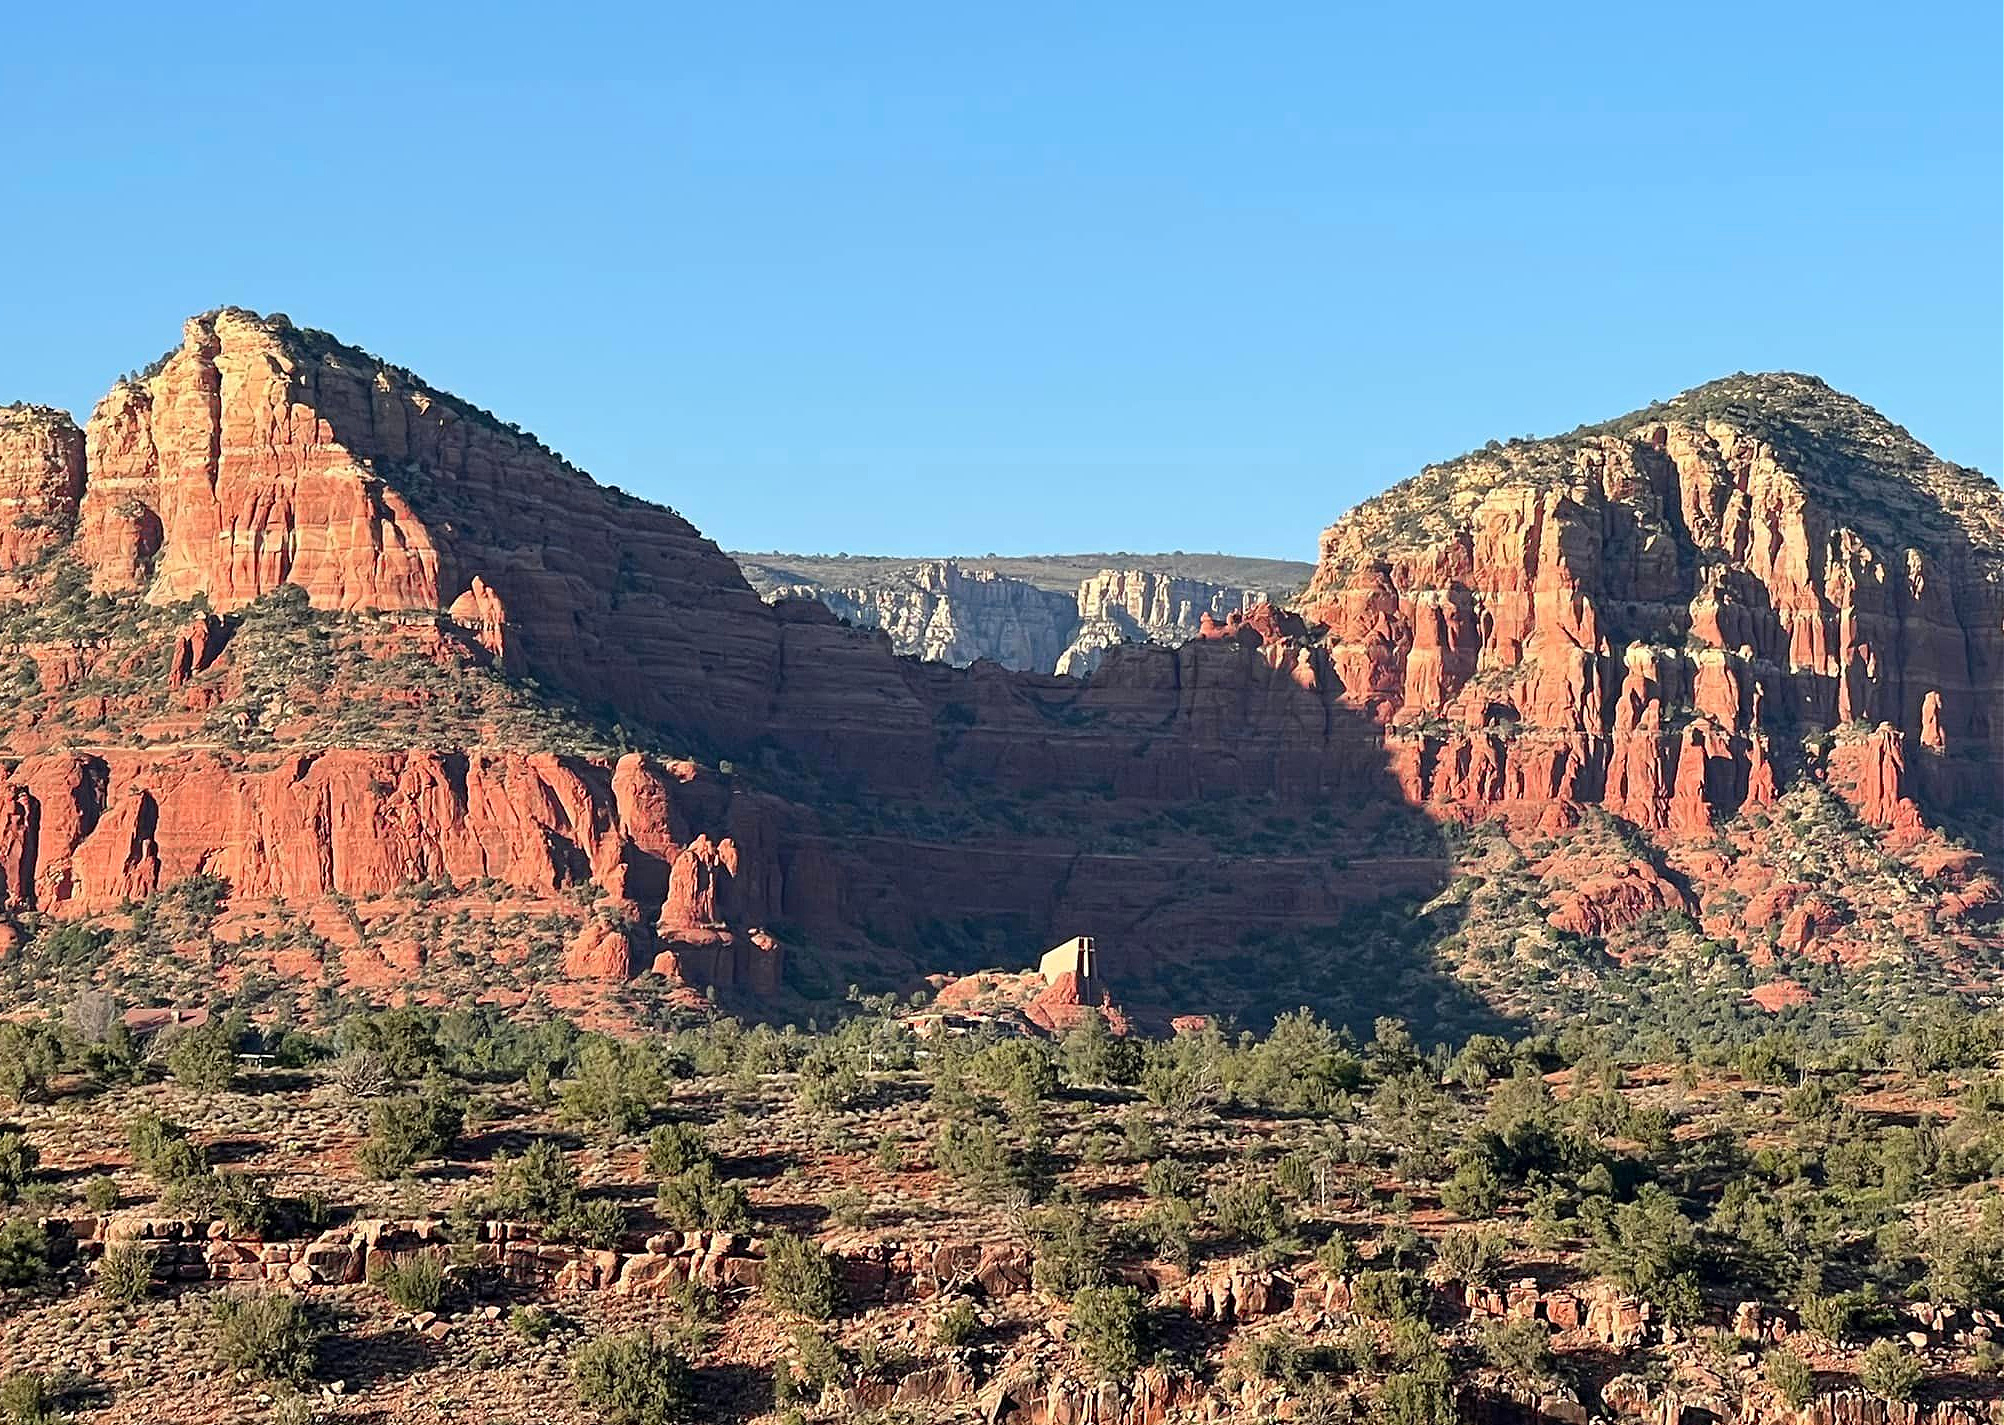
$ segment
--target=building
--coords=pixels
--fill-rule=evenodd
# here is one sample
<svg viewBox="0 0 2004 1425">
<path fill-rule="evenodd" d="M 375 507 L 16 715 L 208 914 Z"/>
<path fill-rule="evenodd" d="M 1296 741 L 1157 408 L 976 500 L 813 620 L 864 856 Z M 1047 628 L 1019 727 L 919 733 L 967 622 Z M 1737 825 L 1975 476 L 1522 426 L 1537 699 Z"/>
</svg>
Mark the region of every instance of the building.
<svg viewBox="0 0 2004 1425">
<path fill-rule="evenodd" d="M 1055 986 L 1067 975 L 1074 977 L 1076 996 L 1075 1003 L 1088 1005 L 1098 1003 L 1099 991 L 1094 940 L 1089 936 L 1076 936 L 1047 951 L 1041 958 L 1038 970 L 1048 984 Z"/>
</svg>

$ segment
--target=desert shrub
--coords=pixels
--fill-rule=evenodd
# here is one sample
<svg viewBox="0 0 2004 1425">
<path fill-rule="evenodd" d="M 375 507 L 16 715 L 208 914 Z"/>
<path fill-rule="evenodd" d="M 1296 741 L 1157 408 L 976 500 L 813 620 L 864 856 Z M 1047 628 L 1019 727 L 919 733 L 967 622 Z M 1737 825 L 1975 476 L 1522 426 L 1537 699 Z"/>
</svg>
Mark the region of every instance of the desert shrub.
<svg viewBox="0 0 2004 1425">
<path fill-rule="evenodd" d="M 690 1418 L 690 1374 L 686 1363 L 673 1348 L 642 1330 L 588 1340 L 573 1353 L 569 1367 L 579 1402 L 610 1425 L 661 1425 Z"/>
<path fill-rule="evenodd" d="M 847 1375 L 847 1368 L 840 1349 L 823 1332 L 802 1325 L 793 1331 L 788 1355 L 775 1363 L 773 1380 L 774 1398 L 777 1403 L 817 1399 L 828 1387 L 842 1385 Z"/>
<path fill-rule="evenodd" d="M 1306 1376 L 1309 1364 L 1309 1350 L 1301 1335 L 1290 1329 L 1283 1327 L 1254 1336 L 1242 1337 L 1233 1343 L 1227 1369 L 1227 1378 L 1238 1381 L 1260 1381 L 1286 1385 L 1298 1385 Z"/>
<path fill-rule="evenodd" d="M 1331 1278 L 1345 1278 L 1358 1267 L 1358 1255 L 1356 1249 L 1341 1231 L 1337 1230 L 1316 1249 L 1315 1259 L 1322 1271 Z"/>
<path fill-rule="evenodd" d="M 933 1321 L 933 1338 L 940 1346 L 950 1349 L 966 1344 L 975 1334 L 979 1327 L 979 1318 L 973 1303 L 964 1296 L 955 1298 Z"/>
<path fill-rule="evenodd" d="M 848 1055 L 823 1045 L 809 1053 L 800 1065 L 796 1094 L 801 1106 L 811 1111 L 820 1112 L 850 1107 L 861 1099 L 867 1088 L 866 1080 Z"/>
<path fill-rule="evenodd" d="M 164 1190 L 163 1201 L 171 1208 L 190 1217 L 222 1219 L 232 1236 L 263 1236 L 274 1228 L 279 1220 L 279 1205 L 271 1195 L 269 1181 L 254 1173 L 215 1170 L 176 1179 Z"/>
<path fill-rule="evenodd" d="M 1449 1280 L 1482 1283 L 1493 1277 L 1503 1263 L 1506 1243 L 1502 1233 L 1493 1229 L 1457 1228 L 1446 1232 L 1440 1241 L 1436 1265 Z"/>
<path fill-rule="evenodd" d="M 60 1036 L 52 1026 L 36 1022 L 0 1022 L 0 1098 L 21 1104 L 40 1097 L 46 1092 L 49 1081 L 60 1071 L 64 1058 Z"/>
<path fill-rule="evenodd" d="M 1162 1156 L 1149 1163 L 1143 1174 L 1142 1185 L 1144 1191 L 1149 1197 L 1158 1199 L 1191 1197 L 1196 1193 L 1199 1181 L 1196 1169 L 1177 1159 Z"/>
<path fill-rule="evenodd" d="M 1059 1054 L 1067 1081 L 1078 1087 L 1129 1086 L 1139 1081 L 1145 1063 L 1141 1045 L 1126 1038 L 1113 1035 L 1103 1013 L 1096 1008 L 1088 1006 L 1078 1023 L 1065 1035 L 1059 1046 Z"/>
<path fill-rule="evenodd" d="M 827 1195 L 822 1201 L 831 1220 L 840 1226 L 850 1228 L 861 1227 L 867 1222 L 871 1206 L 871 1196 L 862 1189 L 853 1187 L 842 1187 Z"/>
<path fill-rule="evenodd" d="M 1494 1213 L 1501 1201 L 1503 1185 L 1494 1167 L 1485 1155 L 1467 1156 L 1440 1190 L 1441 1204 L 1461 1218 L 1474 1219 L 1486 1217 Z"/>
<path fill-rule="evenodd" d="M 579 1047 L 574 1075 L 559 1086 L 560 1115 L 564 1121 L 615 1134 L 630 1134 L 643 1126 L 666 1093 L 666 1084 L 656 1053 L 650 1044 L 622 1042 L 601 1036 L 590 1036 Z"/>
<path fill-rule="evenodd" d="M 1036 1287 L 1064 1301 L 1073 1298 L 1080 1289 L 1104 1284 L 1108 1278 L 1108 1241 L 1085 1202 L 1068 1193 L 1063 1199 L 1033 1214 L 1029 1223 L 1034 1247 L 1034 1276 Z"/>
<path fill-rule="evenodd" d="M 438 1041 L 439 1019 L 434 1012 L 416 1007 L 395 1007 L 350 1019 L 342 1025 L 342 1036 L 350 1052 L 361 1051 L 375 1056 L 393 1078 L 408 1080 L 421 1079 L 443 1064 L 443 1054 Z"/>
<path fill-rule="evenodd" d="M 39 1163 L 38 1153 L 19 1131 L 0 1131 L 0 1204 L 13 1202 L 32 1179 Z"/>
<path fill-rule="evenodd" d="M 713 1161 L 704 1160 L 677 1176 L 661 1181 L 657 1193 L 657 1215 L 665 1222 L 684 1229 L 741 1230 L 751 1226 L 750 1202 L 744 1191 L 734 1183 L 724 1180 Z"/>
<path fill-rule="evenodd" d="M 378 1101 L 371 1110 L 371 1136 L 362 1146 L 358 1160 L 369 1175 L 382 1180 L 400 1176 L 421 1161 L 439 1157 L 448 1151 L 464 1125 L 463 1109 L 441 1086 L 427 1086 L 426 1092 Z"/>
<path fill-rule="evenodd" d="M 223 1021 L 212 1021 L 177 1034 L 167 1049 L 167 1068 L 179 1084 L 199 1092 L 222 1092 L 234 1086 L 237 1070 L 237 1059 L 229 1027 Z"/>
<path fill-rule="evenodd" d="M 1924 1373 L 1919 1362 L 1909 1353 L 1892 1340 L 1883 1339 L 1873 1343 L 1864 1354 L 1859 1367 L 1859 1381 L 1871 1395 L 1891 1403 L 1904 1403 L 1913 1401 Z"/>
<path fill-rule="evenodd" d="M 108 1213 L 115 1209 L 120 1199 L 120 1191 L 116 1180 L 109 1175 L 97 1174 L 86 1180 L 83 1187 L 83 1198 L 86 1205 L 92 1212 L 100 1214 Z"/>
<path fill-rule="evenodd" d="M 0 1378 L 0 1421 L 8 1425 L 58 1425 L 62 1418 L 58 1405 L 57 1391 L 47 1377 L 38 1372 L 20 1371 Z"/>
<path fill-rule="evenodd" d="M 1292 1214 L 1270 1178 L 1249 1167 L 1212 1191 L 1209 1200 L 1210 1215 L 1220 1230 L 1231 1238 L 1260 1245 L 1274 1245 L 1289 1236 L 1294 1226 Z"/>
<path fill-rule="evenodd" d="M 1352 1287 L 1352 1307 L 1358 1314 L 1367 1318 L 1390 1321 L 1402 1320 L 1416 1314 L 1420 1300 L 1420 1284 L 1412 1273 L 1400 1270 L 1373 1269 L 1358 1273 Z"/>
<path fill-rule="evenodd" d="M 992 1123 L 984 1121 L 965 1122 L 949 1121 L 940 1127 L 933 1145 L 933 1159 L 938 1168 L 984 1201 L 992 1202 L 1033 1189 L 1037 1175 L 1027 1156 L 1015 1148 Z"/>
<path fill-rule="evenodd" d="M 1372 1405 L 1370 1419 L 1377 1425 L 1458 1425 L 1460 1418 L 1455 1405 L 1452 1391 L 1447 1382 L 1431 1375 L 1414 1372 L 1397 1372 L 1387 1377 Z"/>
<path fill-rule="evenodd" d="M 665 1178 L 677 1175 L 712 1157 L 701 1132 L 694 1124 L 674 1122 L 657 1126 L 649 1135 L 646 1161 L 649 1172 L 657 1178 Z"/>
<path fill-rule="evenodd" d="M 203 1150 L 189 1139 L 185 1129 L 149 1112 L 134 1114 L 127 1127 L 128 1146 L 135 1164 L 148 1174 L 158 1186 L 163 1187 L 208 1172 L 207 1158 Z"/>
<path fill-rule="evenodd" d="M 1806 1361 L 1789 1347 L 1779 1347 L 1769 1352 L 1762 1363 L 1763 1376 L 1788 1405 L 1798 1409 L 1807 1403 L 1814 1392 L 1814 1373 Z"/>
<path fill-rule="evenodd" d="M 531 1143 L 520 1156 L 498 1158 L 494 1173 L 495 1209 L 506 1216 L 551 1223 L 573 1205 L 578 1191 L 578 1172 L 557 1141 L 543 1137 Z"/>
<path fill-rule="evenodd" d="M 1069 1340 L 1086 1364 L 1103 1379 L 1125 1379 L 1132 1376 L 1142 1360 L 1145 1318 L 1140 1293 L 1130 1286 L 1084 1288 L 1073 1298 Z"/>
<path fill-rule="evenodd" d="M 358 1048 L 350 1050 L 335 1061 L 329 1072 L 333 1082 L 350 1095 L 359 1098 L 375 1098 L 387 1093 L 396 1080 L 383 1056 L 371 1050 Z"/>
<path fill-rule="evenodd" d="M 552 1331 L 554 1323 L 550 1312 L 545 1308 L 533 1305 L 525 1305 L 512 1307 L 507 1316 L 507 1324 L 510 1331 L 519 1338 L 533 1344 L 546 1340 Z"/>
<path fill-rule="evenodd" d="M 837 1302 L 837 1281 L 833 1262 L 814 1241 L 781 1230 L 768 1238 L 760 1285 L 761 1294 L 781 1311 L 812 1320 L 827 1320 L 834 1315 Z"/>
<path fill-rule="evenodd" d="M 151 1290 L 156 1258 L 152 1248 L 137 1242 L 114 1242 L 107 1246 L 99 1260 L 94 1279 L 99 1291 L 112 1301 L 129 1304 L 143 1299 Z"/>
<path fill-rule="evenodd" d="M 37 1222 L 27 1217 L 13 1217 L 0 1224 L 0 1286 L 23 1287 L 36 1285 L 46 1277 L 50 1266 L 50 1244 L 46 1234 Z"/>
<path fill-rule="evenodd" d="M 392 1260 L 377 1267 L 370 1275 L 371 1282 L 402 1310 L 415 1313 L 436 1311 L 445 1295 L 445 1275 L 442 1259 L 434 1252 L 409 1253 L 402 1261 Z"/>
<path fill-rule="evenodd" d="M 214 1306 L 215 1351 L 224 1368 L 269 1381 L 299 1382 L 313 1371 L 321 1332 L 306 1307 L 297 1297 L 279 1292 L 223 1296 Z"/>
<path fill-rule="evenodd" d="M 572 1200 L 554 1219 L 554 1227 L 560 1237 L 589 1248 L 602 1250 L 614 1248 L 625 1233 L 627 1224 L 625 1210 L 616 1202 L 609 1199 L 596 1198 L 588 1200 Z"/>
<path fill-rule="evenodd" d="M 1487 1324 L 1481 1332 L 1479 1343 L 1484 1356 L 1492 1365 L 1521 1386 L 1536 1386 L 1550 1380 L 1555 1370 L 1548 1327 L 1534 1320 L 1512 1319 Z"/>
</svg>

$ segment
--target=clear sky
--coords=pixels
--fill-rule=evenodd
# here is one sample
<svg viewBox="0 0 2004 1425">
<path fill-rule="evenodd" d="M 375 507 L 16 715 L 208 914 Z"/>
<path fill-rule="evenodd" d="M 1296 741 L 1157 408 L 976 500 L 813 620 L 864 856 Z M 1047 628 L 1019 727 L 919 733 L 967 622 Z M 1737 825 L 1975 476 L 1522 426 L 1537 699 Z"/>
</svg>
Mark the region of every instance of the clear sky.
<svg viewBox="0 0 2004 1425">
<path fill-rule="evenodd" d="M 378 352 L 523 425 L 602 478 L 677 507 L 727 546 L 910 554 L 1180 548 L 1311 558 L 1317 531 L 1360 497 L 1490 437 L 1571 428 L 1736 369 L 1808 369 L 1873 403 L 1948 457 L 2001 473 L 2000 9 L 1995 0 L 1712 4 L 1034 3 L 164 5 L 12 6 L 0 34 L 0 395 L 86 410 L 115 376 L 171 346 L 186 314 L 227 303 L 280 312 Z"/>
</svg>

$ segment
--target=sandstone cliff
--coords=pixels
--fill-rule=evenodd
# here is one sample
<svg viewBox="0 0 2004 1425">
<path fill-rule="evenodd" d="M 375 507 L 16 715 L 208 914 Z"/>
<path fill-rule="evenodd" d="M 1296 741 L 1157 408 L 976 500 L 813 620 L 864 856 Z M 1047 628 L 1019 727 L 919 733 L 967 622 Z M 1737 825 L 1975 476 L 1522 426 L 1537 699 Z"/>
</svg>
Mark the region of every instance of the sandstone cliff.
<svg viewBox="0 0 2004 1425">
<path fill-rule="evenodd" d="M 1988 873 L 1942 856 L 1928 817 L 2000 792 L 2004 505 L 1990 481 L 1942 462 L 1873 412 L 1805 377 L 1738 377 L 1568 438 L 1502 445 L 1427 471 L 1332 526 L 1308 593 L 1289 611 L 1190 577 L 1107 568 L 1062 594 L 938 564 L 853 618 L 897 631 L 848 628 L 820 597 L 762 600 L 733 561 L 673 513 L 599 486 L 528 435 L 374 357 L 278 319 L 225 310 L 197 319 L 150 374 L 114 388 L 81 431 L 57 412 L 11 407 L 0 418 L 0 648 L 0 895 L 15 912 L 100 915 L 199 874 L 223 877 L 243 902 L 379 896 L 414 882 L 488 880 L 563 911 L 570 973 L 598 980 L 654 965 L 688 983 L 775 983 L 775 926 L 870 964 L 934 970 L 942 935 L 1007 938 L 1012 954 L 1087 930 L 1127 974 L 1257 933 L 1323 932 L 1358 901 L 1447 879 L 1436 819 L 1563 832 L 1602 812 L 1668 851 L 1549 875 L 1536 893 L 1549 925 L 1596 938 L 1659 916 L 1699 914 L 1753 948 L 1766 926 L 1694 896 L 1695 852 L 1733 818 L 1805 784 L 1839 794 L 1926 878 L 1953 864 L 1956 926 L 1987 924 Z M 988 638 L 1037 668 L 1076 658 L 1096 625 L 1120 631 L 1086 678 L 896 657 L 900 638 L 955 659 Z M 1783 933 L 1807 946 L 1856 909 L 1841 905 Z M 620 789 L 644 783 L 667 810 L 631 811 Z M 578 925 L 577 896 L 607 898 L 606 913 Z"/>
<path fill-rule="evenodd" d="M 1419 800 L 1508 807 L 1564 819 L 1567 807 L 1596 802 L 1653 830 L 1695 830 L 1747 803 L 1762 803 L 1834 738 L 1827 764 L 1876 824 L 1893 825 L 1920 788 L 1944 803 L 1997 794 L 2004 755 L 1998 718 L 2004 633 L 2004 506 L 1992 481 L 1942 461 L 1874 412 L 1808 377 L 1733 377 L 1632 416 L 1560 439 L 1499 445 L 1428 471 L 1358 509 L 1324 533 L 1320 567 L 1301 605 L 1344 686 L 1343 702 L 1383 724 L 1409 793 Z"/>
</svg>

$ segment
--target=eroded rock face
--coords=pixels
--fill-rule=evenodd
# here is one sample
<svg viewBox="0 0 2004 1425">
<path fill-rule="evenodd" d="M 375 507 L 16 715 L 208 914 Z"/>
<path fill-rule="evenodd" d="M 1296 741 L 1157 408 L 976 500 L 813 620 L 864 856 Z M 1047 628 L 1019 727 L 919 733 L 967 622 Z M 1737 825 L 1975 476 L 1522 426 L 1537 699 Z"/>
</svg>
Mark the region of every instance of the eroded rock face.
<svg viewBox="0 0 2004 1425">
<path fill-rule="evenodd" d="M 35 562 L 71 538 L 84 488 L 85 456 L 83 434 L 67 415 L 41 406 L 0 406 L 0 574 Z"/>
<path fill-rule="evenodd" d="M 780 654 L 780 632 L 727 558 L 675 514 L 598 486 L 526 435 L 366 354 L 283 322 L 228 310 L 189 321 L 181 344 L 150 377 L 114 388 L 87 423 L 89 479 L 81 501 L 79 551 L 101 589 L 138 588 L 160 603 L 204 595 L 215 610 L 229 611 L 291 583 L 324 609 L 451 609 L 490 649 L 518 651 L 523 669 L 573 689 L 593 688 L 650 717 L 720 727 L 764 719 Z"/>
<path fill-rule="evenodd" d="M 0 779 L 0 902 L 70 916 L 104 913 L 198 874 L 222 876 L 236 897 L 311 903 L 332 895 L 368 898 L 418 882 L 467 884 L 489 878 L 522 893 L 550 894 L 591 882 L 612 891 L 667 896 L 671 866 L 712 843 L 699 826 L 743 825 L 756 814 L 734 805 L 727 790 L 634 753 L 616 762 L 537 754 L 333 751 L 288 756 L 267 772 L 242 768 L 213 753 L 53 753 L 27 758 Z M 736 877 L 732 893 L 703 926 L 713 943 L 728 946 L 775 915 L 765 896 L 778 882 L 776 867 Z M 636 952 L 622 930 L 592 925 L 569 950 L 568 968 L 584 978 L 623 978 Z"/>
<path fill-rule="evenodd" d="M 1432 469 L 1331 526 L 1302 611 L 1326 628 L 1321 644 L 1343 686 L 1343 702 L 1387 726 L 1409 795 L 1429 803 L 1527 813 L 1562 824 L 1577 804 L 1596 803 L 1653 831 L 1699 831 L 1718 815 L 1773 798 L 1776 752 L 1822 732 L 1839 736 L 1833 761 L 1868 821 L 1898 826 L 1918 782 L 1943 799 L 1996 793 L 2003 764 L 1995 727 L 2004 655 L 1998 588 L 2000 503 L 1989 481 L 1934 458 L 1896 427 L 1808 378 L 1764 377 L 1715 384 L 1616 428 L 1558 441 L 1515 443 Z M 1840 451 L 1827 438 L 1882 457 L 1868 486 Z M 1901 751 L 1907 739 L 1928 751 L 1920 778 Z"/>
</svg>

